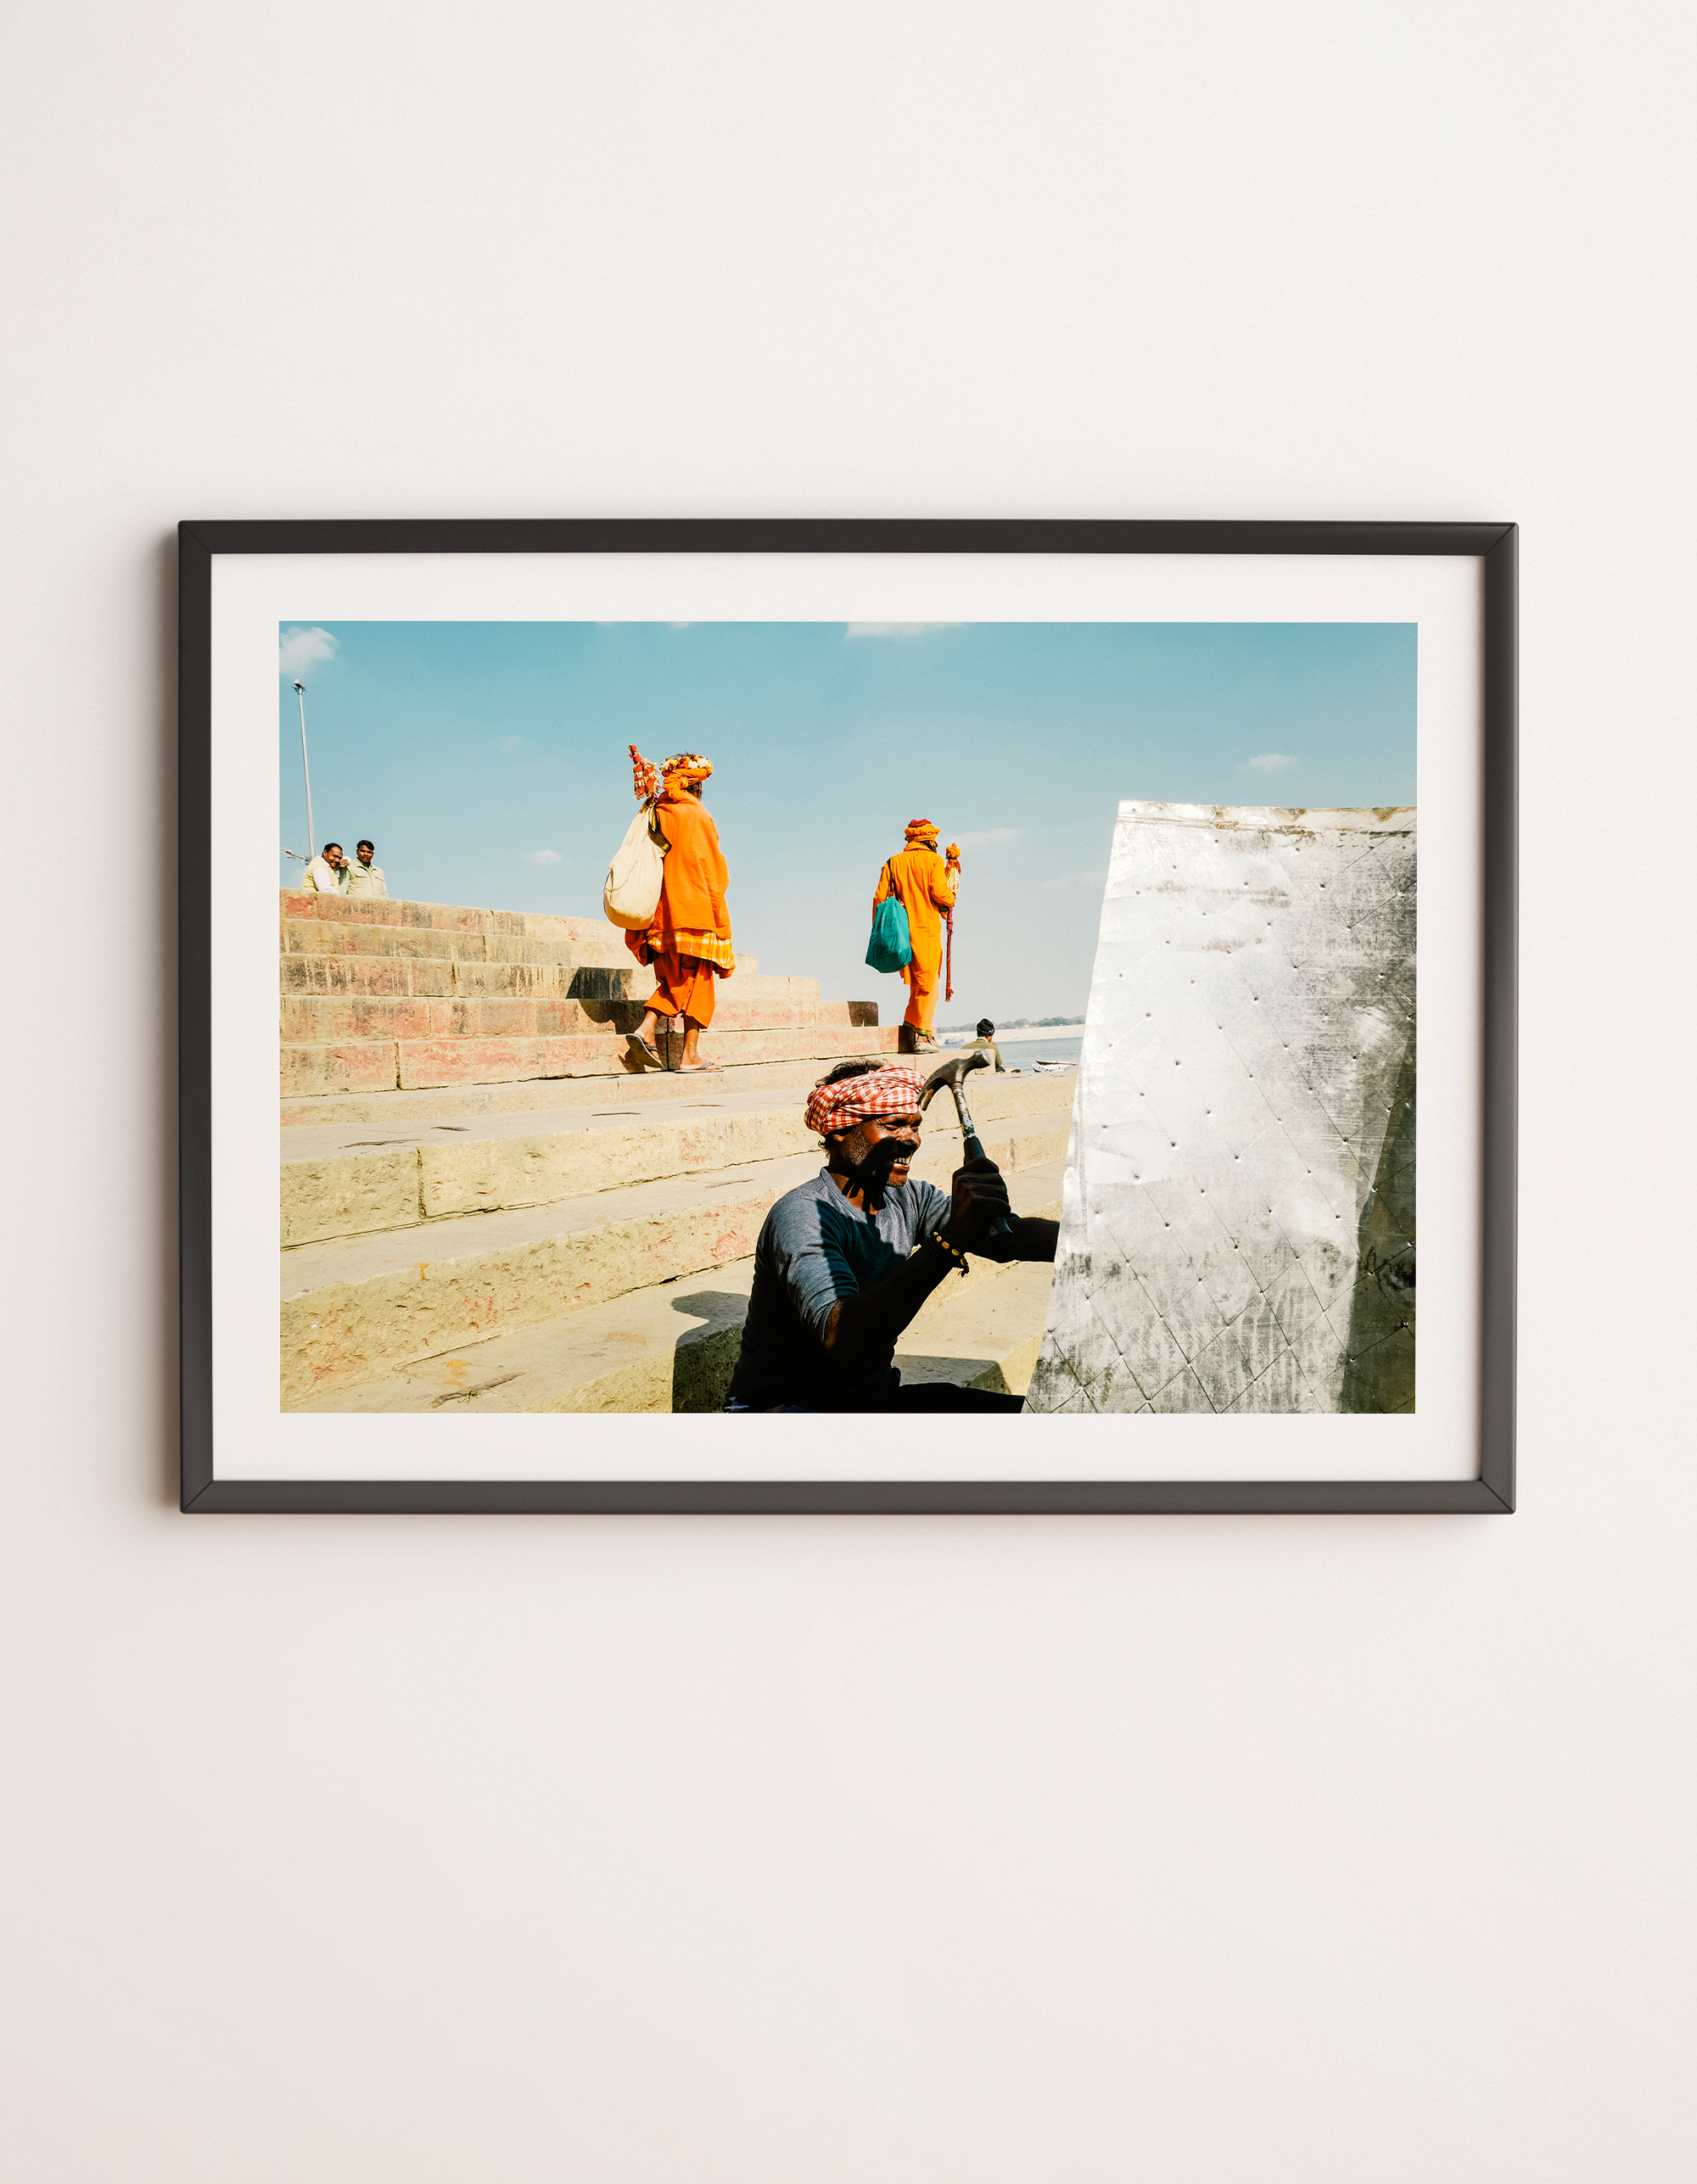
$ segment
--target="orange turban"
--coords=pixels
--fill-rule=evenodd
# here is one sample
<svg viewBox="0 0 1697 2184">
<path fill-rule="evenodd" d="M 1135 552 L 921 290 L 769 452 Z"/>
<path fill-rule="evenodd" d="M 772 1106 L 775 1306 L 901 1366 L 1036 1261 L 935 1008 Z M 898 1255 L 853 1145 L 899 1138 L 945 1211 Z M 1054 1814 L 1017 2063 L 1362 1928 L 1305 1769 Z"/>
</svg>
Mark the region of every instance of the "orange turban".
<svg viewBox="0 0 1697 2184">
<path fill-rule="evenodd" d="M 686 788 L 700 783 L 714 773 L 712 763 L 699 753 L 679 753 L 664 761 L 658 768 L 643 759 L 635 744 L 627 746 L 632 761 L 634 792 L 640 800 L 648 801 L 661 792 L 662 786 L 680 785 Z"/>
<path fill-rule="evenodd" d="M 941 830 L 936 825 L 927 820 L 919 819 L 910 822 L 904 832 L 908 841 L 927 841 L 935 843 Z"/>
</svg>

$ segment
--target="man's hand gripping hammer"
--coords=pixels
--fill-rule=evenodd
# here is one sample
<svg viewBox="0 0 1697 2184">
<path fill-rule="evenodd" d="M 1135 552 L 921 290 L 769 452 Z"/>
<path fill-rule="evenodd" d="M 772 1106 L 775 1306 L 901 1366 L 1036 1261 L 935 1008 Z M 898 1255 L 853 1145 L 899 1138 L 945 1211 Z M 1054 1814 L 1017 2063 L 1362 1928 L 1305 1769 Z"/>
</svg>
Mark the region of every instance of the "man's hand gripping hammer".
<svg viewBox="0 0 1697 2184">
<path fill-rule="evenodd" d="M 921 1089 L 919 1105 L 924 1113 L 935 1094 L 946 1086 L 952 1095 L 963 1135 L 963 1152 L 966 1161 L 988 1158 L 982 1140 L 977 1133 L 963 1089 L 963 1078 L 973 1069 L 991 1066 L 989 1054 L 982 1050 L 955 1056 L 932 1073 Z M 990 1232 L 994 1235 L 1011 1232 L 1017 1224 L 1014 1216 L 1000 1218 Z"/>
</svg>

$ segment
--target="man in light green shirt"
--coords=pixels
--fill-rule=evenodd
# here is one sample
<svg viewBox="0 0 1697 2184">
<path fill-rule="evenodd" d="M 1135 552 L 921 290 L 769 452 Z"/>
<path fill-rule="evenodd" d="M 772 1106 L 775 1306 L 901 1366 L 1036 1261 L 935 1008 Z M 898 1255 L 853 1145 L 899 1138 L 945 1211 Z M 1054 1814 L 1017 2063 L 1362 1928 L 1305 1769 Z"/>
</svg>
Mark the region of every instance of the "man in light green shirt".
<svg viewBox="0 0 1697 2184">
<path fill-rule="evenodd" d="M 976 1037 L 965 1044 L 962 1051 L 987 1050 L 993 1056 L 995 1072 L 1004 1072 L 1005 1067 L 994 1036 L 995 1027 L 988 1018 L 977 1020 Z"/>
<path fill-rule="evenodd" d="M 350 895 L 386 898 L 386 884 L 383 870 L 374 865 L 374 845 L 368 840 L 361 840 L 356 845 L 357 863 L 344 868 L 346 878 L 345 890 Z"/>
</svg>

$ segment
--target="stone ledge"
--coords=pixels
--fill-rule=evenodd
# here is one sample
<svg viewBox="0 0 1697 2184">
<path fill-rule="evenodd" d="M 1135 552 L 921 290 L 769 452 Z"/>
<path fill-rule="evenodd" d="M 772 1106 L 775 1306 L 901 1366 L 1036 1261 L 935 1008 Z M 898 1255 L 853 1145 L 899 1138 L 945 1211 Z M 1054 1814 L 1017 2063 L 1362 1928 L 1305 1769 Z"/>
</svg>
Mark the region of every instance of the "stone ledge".
<svg viewBox="0 0 1697 2184">
<path fill-rule="evenodd" d="M 663 1286 L 638 1291 L 546 1323 L 454 1347 L 352 1386 L 311 1397 L 296 1407 L 308 1411 L 361 1413 L 696 1413 L 721 1410 L 738 1357 L 753 1263 L 747 1257 Z M 1023 1395 L 1043 1336 L 1052 1268 L 1032 1263 L 994 1268 L 977 1285 L 948 1282 L 933 1295 L 897 1344 L 897 1362 L 906 1384 L 947 1382 Z"/>
<path fill-rule="evenodd" d="M 395 1146 L 378 1145 L 284 1162 L 281 1170 L 281 1241 L 284 1248 L 406 1228 L 428 1229 L 436 1221 L 576 1199 L 676 1176 L 703 1174 L 817 1153 L 817 1141 L 804 1126 L 798 1103 L 777 1106 L 669 1117 L 573 1118 L 575 1126 L 529 1133 L 489 1130 L 440 1141 Z M 1051 1112 L 981 1126 L 987 1152 L 1009 1176 L 1065 1156 L 1070 1128 L 1068 1114 Z M 915 1173 L 943 1184 L 961 1160 L 961 1137 L 951 1115 L 927 1128 Z"/>
<path fill-rule="evenodd" d="M 443 1221 L 427 1229 L 309 1245 L 282 1255 L 284 1294 L 280 1313 L 283 1404 L 292 1408 L 314 1396 L 350 1386 L 484 1336 L 537 1324 L 752 1254 L 761 1223 L 775 1197 L 818 1172 L 815 1153 L 724 1173 L 645 1184 L 603 1197 Z M 1012 1177 L 1009 1193 L 1018 1212 L 1058 1217 L 1061 1168 L 1058 1161 Z M 949 1285 L 955 1296 L 1004 1271 L 991 1262 L 976 1261 L 966 1280 Z"/>
</svg>

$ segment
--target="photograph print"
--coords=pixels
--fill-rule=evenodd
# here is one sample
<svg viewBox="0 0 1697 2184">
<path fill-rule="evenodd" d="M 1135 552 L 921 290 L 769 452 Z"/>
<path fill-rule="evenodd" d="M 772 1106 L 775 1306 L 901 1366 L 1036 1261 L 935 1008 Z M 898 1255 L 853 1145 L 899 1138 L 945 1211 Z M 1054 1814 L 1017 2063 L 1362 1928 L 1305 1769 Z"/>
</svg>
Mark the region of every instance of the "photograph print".
<svg viewBox="0 0 1697 2184">
<path fill-rule="evenodd" d="M 281 1403 L 283 1412 L 489 1417 L 510 1413 L 1083 1417 L 1415 1412 L 1417 626 L 1411 621 L 955 622 L 338 620 L 277 624 Z"/>
</svg>

